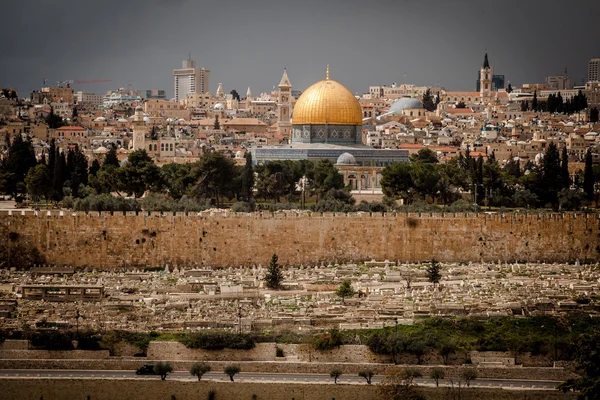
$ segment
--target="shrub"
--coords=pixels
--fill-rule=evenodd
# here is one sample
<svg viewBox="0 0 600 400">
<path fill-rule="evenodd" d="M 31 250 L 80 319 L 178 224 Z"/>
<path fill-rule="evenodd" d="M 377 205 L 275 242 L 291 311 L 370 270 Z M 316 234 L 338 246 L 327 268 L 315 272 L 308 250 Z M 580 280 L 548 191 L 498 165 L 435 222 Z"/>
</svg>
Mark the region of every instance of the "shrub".
<svg viewBox="0 0 600 400">
<path fill-rule="evenodd" d="M 283 349 L 282 349 L 278 347 L 276 349 L 276 357 L 285 357 L 285 355 Z"/>
<path fill-rule="evenodd" d="M 195 332 L 193 333 L 187 333 L 177 337 L 177 340 L 189 348 L 195 349 L 214 350 L 221 350 L 227 348 L 241 350 L 248 350 L 254 348 L 255 342 L 251 336 L 243 334 L 235 334 L 227 332 Z"/>
<path fill-rule="evenodd" d="M 32 332 L 29 337 L 30 343 L 34 348 L 45 350 L 73 350 L 74 348 L 71 335 L 67 333 L 58 331 L 45 331 L 40 331 Z"/>
<path fill-rule="evenodd" d="M 255 210 L 255 204 L 253 201 L 247 202 L 240 201 L 235 203 L 231 206 L 231 210 L 237 212 L 245 213 L 252 212 Z"/>
<path fill-rule="evenodd" d="M 119 211 L 123 212 L 130 211 L 139 211 L 141 208 L 135 199 L 128 199 L 120 197 L 116 197 L 109 194 L 101 194 L 99 195 L 91 195 L 85 198 L 75 200 L 73 208 L 76 211 L 96 211 L 100 212 L 105 211 L 112 211 L 110 212 Z"/>
</svg>

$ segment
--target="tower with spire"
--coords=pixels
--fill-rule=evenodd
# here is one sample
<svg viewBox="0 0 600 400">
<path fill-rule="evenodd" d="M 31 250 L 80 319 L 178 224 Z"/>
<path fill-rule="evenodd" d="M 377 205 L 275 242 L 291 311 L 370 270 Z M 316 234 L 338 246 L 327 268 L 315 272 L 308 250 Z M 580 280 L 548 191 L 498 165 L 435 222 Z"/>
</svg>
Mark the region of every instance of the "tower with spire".
<svg viewBox="0 0 600 400">
<path fill-rule="evenodd" d="M 480 71 L 480 95 L 482 102 L 488 103 L 490 101 L 492 89 L 493 69 L 489 63 L 487 51 L 486 51 L 483 65 Z"/>
<path fill-rule="evenodd" d="M 284 136 L 289 141 L 291 137 L 290 133 L 291 129 L 291 92 L 292 86 L 287 74 L 286 68 L 284 70 L 283 75 L 278 86 L 279 91 L 278 92 L 278 133 Z"/>
</svg>

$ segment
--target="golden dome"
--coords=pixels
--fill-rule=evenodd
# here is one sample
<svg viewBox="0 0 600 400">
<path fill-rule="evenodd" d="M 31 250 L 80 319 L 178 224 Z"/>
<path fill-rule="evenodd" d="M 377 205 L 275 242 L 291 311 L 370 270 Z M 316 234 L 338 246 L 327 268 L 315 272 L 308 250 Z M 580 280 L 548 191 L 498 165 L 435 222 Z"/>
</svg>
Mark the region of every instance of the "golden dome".
<svg viewBox="0 0 600 400">
<path fill-rule="evenodd" d="M 326 124 L 349 125 L 362 125 L 362 110 L 358 101 L 352 93 L 343 85 L 333 80 L 325 79 L 314 84 L 304 91 L 295 104 L 292 117 L 292 125 Z"/>
</svg>

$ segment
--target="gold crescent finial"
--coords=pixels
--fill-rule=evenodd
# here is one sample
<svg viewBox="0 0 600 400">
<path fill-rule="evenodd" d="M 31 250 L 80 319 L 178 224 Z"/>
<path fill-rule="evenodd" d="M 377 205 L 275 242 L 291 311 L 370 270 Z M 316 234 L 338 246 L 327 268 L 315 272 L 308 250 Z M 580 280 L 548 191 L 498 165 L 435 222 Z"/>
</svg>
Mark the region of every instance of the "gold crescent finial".
<svg viewBox="0 0 600 400">
<path fill-rule="evenodd" d="M 329 64 L 327 64 L 326 75 L 326 79 L 329 80 L 330 72 Z"/>
</svg>

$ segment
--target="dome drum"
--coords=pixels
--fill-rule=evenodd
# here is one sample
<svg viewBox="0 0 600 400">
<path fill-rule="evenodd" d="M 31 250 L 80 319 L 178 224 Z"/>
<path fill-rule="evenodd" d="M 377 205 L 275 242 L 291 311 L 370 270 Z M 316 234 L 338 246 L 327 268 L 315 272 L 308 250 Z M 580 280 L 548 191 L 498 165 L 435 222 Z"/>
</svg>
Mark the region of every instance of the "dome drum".
<svg viewBox="0 0 600 400">
<path fill-rule="evenodd" d="M 362 144 L 362 130 L 360 125 L 334 125 L 324 124 L 304 125 L 292 124 L 292 141 L 296 143 L 319 143 L 342 144 Z"/>
</svg>

